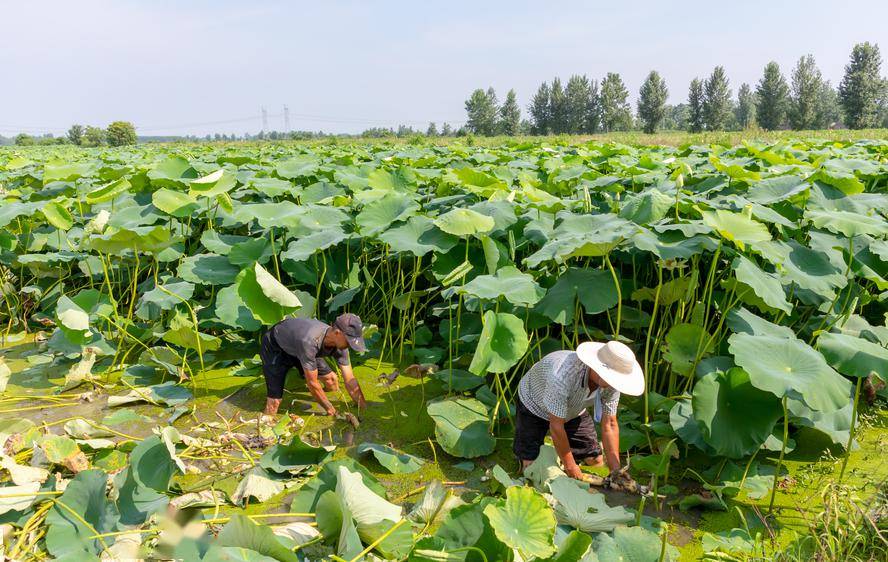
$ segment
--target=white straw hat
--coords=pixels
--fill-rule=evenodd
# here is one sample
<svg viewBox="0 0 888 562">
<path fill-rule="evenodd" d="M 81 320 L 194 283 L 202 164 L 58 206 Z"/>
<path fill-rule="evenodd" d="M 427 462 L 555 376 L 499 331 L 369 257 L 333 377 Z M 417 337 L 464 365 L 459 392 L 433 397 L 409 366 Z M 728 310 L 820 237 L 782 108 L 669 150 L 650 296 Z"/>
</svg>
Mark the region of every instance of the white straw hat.
<svg viewBox="0 0 888 562">
<path fill-rule="evenodd" d="M 584 342 L 579 345 L 576 351 L 577 355 L 582 362 L 593 369 L 601 378 L 620 393 L 632 396 L 641 395 L 644 391 L 644 377 L 642 368 L 631 349 L 623 343 L 616 341 L 610 341 L 606 343 L 594 342 Z"/>
</svg>

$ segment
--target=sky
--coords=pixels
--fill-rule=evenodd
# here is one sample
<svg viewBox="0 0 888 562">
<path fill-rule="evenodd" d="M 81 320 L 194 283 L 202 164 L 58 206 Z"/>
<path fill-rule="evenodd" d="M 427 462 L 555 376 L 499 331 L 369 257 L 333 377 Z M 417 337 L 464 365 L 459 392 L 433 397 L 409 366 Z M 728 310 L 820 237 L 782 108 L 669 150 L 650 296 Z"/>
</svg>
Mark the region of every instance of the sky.
<svg viewBox="0 0 888 562">
<path fill-rule="evenodd" d="M 767 61 L 777 60 L 787 78 L 800 55 L 813 54 L 825 78 L 837 85 L 855 42 L 878 42 L 888 58 L 888 1 L 748 0 L 742 2 L 686 1 L 559 2 L 491 1 L 287 1 L 45 0 L 29 2 L 0 0 L 0 69 L 0 134 L 9 136 L 19 132 L 63 134 L 71 123 L 105 126 L 113 120 L 132 120 L 141 136 L 257 132 L 262 129 L 261 108 L 268 110 L 268 130 L 284 130 L 283 107 L 289 107 L 290 129 L 353 133 L 369 128 L 405 124 L 424 130 L 430 121 L 460 126 L 465 120 L 464 101 L 475 88 L 493 86 L 502 100 L 509 88 L 515 88 L 523 113 L 540 82 L 581 73 L 598 80 L 609 71 L 620 72 L 634 100 L 646 74 L 654 68 L 666 79 L 672 104 L 685 101 L 690 80 L 708 75 L 716 64 L 725 66 L 734 92 L 743 81 L 755 85 Z"/>
</svg>

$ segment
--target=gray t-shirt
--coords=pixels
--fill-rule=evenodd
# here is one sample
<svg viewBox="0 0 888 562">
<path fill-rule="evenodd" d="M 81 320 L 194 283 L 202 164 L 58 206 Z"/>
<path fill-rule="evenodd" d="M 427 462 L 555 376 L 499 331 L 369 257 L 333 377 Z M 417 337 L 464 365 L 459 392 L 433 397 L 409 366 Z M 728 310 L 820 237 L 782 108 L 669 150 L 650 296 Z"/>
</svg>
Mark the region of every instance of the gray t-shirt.
<svg viewBox="0 0 888 562">
<path fill-rule="evenodd" d="M 271 328 L 274 339 L 284 352 L 297 358 L 300 362 L 304 371 L 317 370 L 319 374 L 326 374 L 332 371 L 322 357 L 333 357 L 339 366 L 346 366 L 350 364 L 348 349 L 325 348 L 323 344 L 324 337 L 330 326 L 318 320 L 305 318 L 288 318 L 280 322 Z"/>
<path fill-rule="evenodd" d="M 619 392 L 612 388 L 599 388 L 590 392 L 588 381 L 588 368 L 578 357 L 574 351 L 565 350 L 549 353 L 533 366 L 522 378 L 519 384 L 519 397 L 527 409 L 540 418 L 548 419 L 549 414 L 568 420 L 574 419 L 590 407 L 595 406 L 595 421 L 600 421 L 602 415 L 616 415 L 620 396 Z"/>
</svg>

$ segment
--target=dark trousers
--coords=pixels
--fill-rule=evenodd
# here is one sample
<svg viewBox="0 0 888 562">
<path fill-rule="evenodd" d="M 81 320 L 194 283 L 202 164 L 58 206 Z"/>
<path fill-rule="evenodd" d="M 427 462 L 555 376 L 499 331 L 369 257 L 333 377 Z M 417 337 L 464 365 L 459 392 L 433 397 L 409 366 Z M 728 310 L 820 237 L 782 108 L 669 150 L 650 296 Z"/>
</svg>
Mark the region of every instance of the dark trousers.
<svg viewBox="0 0 888 562">
<path fill-rule="evenodd" d="M 524 406 L 520 398 L 516 395 L 516 431 L 512 449 L 520 461 L 531 461 L 537 459 L 541 447 L 549 430 L 549 421 L 534 414 Z M 585 410 L 580 416 L 565 422 L 565 429 L 574 458 L 578 462 L 590 457 L 596 457 L 602 454 L 598 440 L 593 418 Z"/>
<path fill-rule="evenodd" d="M 295 357 L 286 353 L 276 342 L 270 329 L 262 335 L 260 345 L 260 355 L 263 366 L 263 373 L 266 384 L 268 398 L 277 399 L 282 398 L 286 375 L 291 368 L 296 368 L 304 378 L 304 375 L 300 361 Z"/>
</svg>

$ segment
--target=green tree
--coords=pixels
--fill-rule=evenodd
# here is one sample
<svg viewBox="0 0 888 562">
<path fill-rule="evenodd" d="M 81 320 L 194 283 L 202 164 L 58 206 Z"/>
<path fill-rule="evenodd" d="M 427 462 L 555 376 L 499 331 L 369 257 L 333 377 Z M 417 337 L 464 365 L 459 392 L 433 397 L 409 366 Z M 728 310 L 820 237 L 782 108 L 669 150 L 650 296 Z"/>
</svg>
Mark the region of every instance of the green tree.
<svg viewBox="0 0 888 562">
<path fill-rule="evenodd" d="M 499 110 L 499 124 L 498 129 L 501 134 L 512 136 L 519 134 L 519 130 L 521 118 L 521 112 L 514 89 L 510 89 L 507 93 L 506 98 Z"/>
<path fill-rule="evenodd" d="M 84 129 L 80 124 L 73 124 L 68 130 L 66 134 L 67 137 L 70 142 L 75 145 L 81 145 Z"/>
<path fill-rule="evenodd" d="M 800 58 L 792 73 L 791 84 L 789 118 L 792 128 L 796 130 L 808 130 L 819 128 L 818 110 L 819 100 L 822 90 L 822 78 L 821 73 L 816 64 L 813 56 L 809 54 Z"/>
<path fill-rule="evenodd" d="M 528 109 L 531 118 L 532 126 L 531 133 L 538 135 L 545 135 L 549 133 L 551 129 L 549 112 L 551 91 L 547 83 L 543 82 L 533 97 Z"/>
<path fill-rule="evenodd" d="M 551 131 L 556 134 L 560 134 L 566 132 L 567 124 L 567 107 L 565 94 L 560 79 L 556 77 L 553 80 L 550 93 L 549 104 L 549 122 Z"/>
<path fill-rule="evenodd" d="M 689 106 L 685 102 L 675 105 L 666 104 L 665 109 L 665 113 L 662 125 L 663 130 L 676 131 L 686 130 L 688 126 L 689 114 Z"/>
<path fill-rule="evenodd" d="M 108 125 L 106 132 L 107 143 L 111 146 L 117 146 L 134 145 L 137 141 L 137 137 L 134 125 L 130 122 L 124 121 L 116 121 Z"/>
<path fill-rule="evenodd" d="M 757 102 L 756 95 L 747 83 L 742 83 L 738 90 L 738 97 L 735 115 L 739 129 L 748 129 L 754 127 L 756 123 L 756 104 Z"/>
<path fill-rule="evenodd" d="M 84 132 L 83 137 L 81 142 L 82 146 L 91 147 L 101 146 L 106 143 L 106 131 L 102 128 L 91 126 L 87 126 Z"/>
<path fill-rule="evenodd" d="M 619 74 L 615 73 L 608 73 L 601 83 L 601 92 L 600 96 L 601 104 L 602 128 L 604 132 L 629 130 L 632 125 L 632 114 L 628 99 L 628 91 Z"/>
<path fill-rule="evenodd" d="M 834 128 L 842 123 L 842 111 L 837 90 L 832 85 L 829 81 L 822 81 L 817 100 L 817 124 L 816 128 L 823 129 Z"/>
<path fill-rule="evenodd" d="M 691 82 L 689 87 L 688 102 L 689 111 L 688 124 L 688 131 L 694 133 L 698 133 L 702 131 L 705 125 L 704 116 L 704 94 L 702 81 L 698 78 L 694 78 Z"/>
<path fill-rule="evenodd" d="M 731 114 L 731 92 L 728 79 L 723 67 L 717 66 L 704 84 L 703 111 L 703 119 L 707 129 L 713 131 L 726 130 Z"/>
<path fill-rule="evenodd" d="M 566 128 L 565 132 L 572 134 L 579 134 L 584 132 L 586 127 L 586 116 L 590 85 L 589 80 L 586 76 L 572 75 L 568 81 L 565 89 L 566 119 Z"/>
<path fill-rule="evenodd" d="M 867 42 L 854 46 L 849 64 L 845 66 L 845 73 L 839 87 L 838 93 L 840 102 L 844 112 L 844 122 L 849 128 L 858 129 L 875 127 L 879 125 L 879 118 L 880 106 L 884 95 L 885 83 L 880 75 L 881 57 L 878 45 Z"/>
<path fill-rule="evenodd" d="M 466 126 L 468 130 L 474 134 L 489 136 L 494 134 L 496 126 L 497 109 L 488 93 L 479 88 L 474 91 L 469 99 L 465 102 L 465 106 L 467 114 L 467 121 Z M 492 88 L 487 91 L 492 91 Z"/>
<path fill-rule="evenodd" d="M 449 123 L 445 122 L 442 127 L 441 136 L 447 137 L 452 136 L 453 133 L 451 125 Z"/>
<path fill-rule="evenodd" d="M 20 133 L 14 137 L 14 144 L 18 146 L 28 146 L 36 144 L 34 137 L 25 133 Z"/>
<path fill-rule="evenodd" d="M 637 105 L 639 119 L 642 121 L 644 133 L 653 134 L 661 124 L 665 116 L 665 104 L 668 97 L 668 90 L 665 80 L 655 71 L 651 71 L 640 89 L 639 98 Z"/>
<path fill-rule="evenodd" d="M 760 126 L 767 130 L 775 130 L 784 126 L 786 118 L 788 103 L 789 88 L 786 81 L 781 72 L 779 66 L 776 62 L 772 61 L 765 66 L 763 74 L 756 88 L 757 102 L 757 120 Z"/>
<path fill-rule="evenodd" d="M 595 134 L 601 129 L 601 100 L 600 96 L 599 85 L 595 79 L 589 81 L 589 91 L 586 106 L 584 132 L 590 134 Z"/>
<path fill-rule="evenodd" d="M 438 135 L 437 127 L 434 122 L 430 122 L 426 132 L 426 136 L 431 137 L 439 136 Z"/>
</svg>

